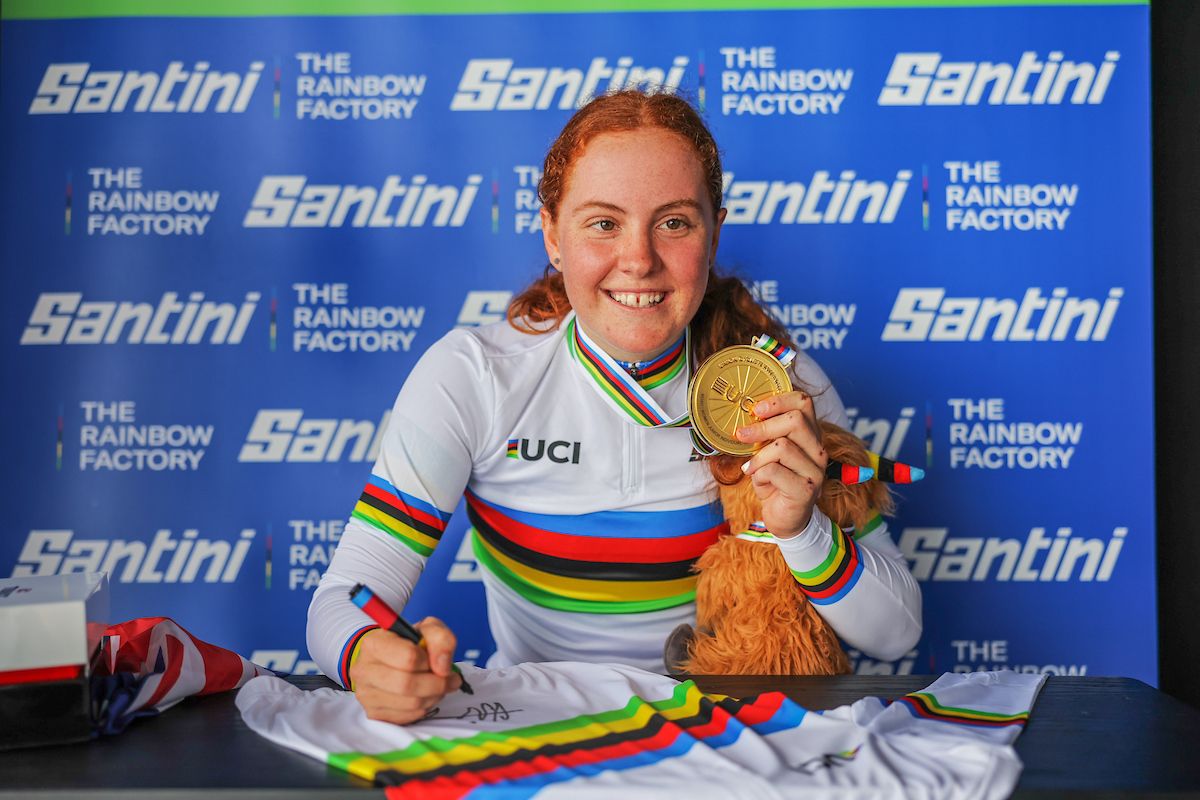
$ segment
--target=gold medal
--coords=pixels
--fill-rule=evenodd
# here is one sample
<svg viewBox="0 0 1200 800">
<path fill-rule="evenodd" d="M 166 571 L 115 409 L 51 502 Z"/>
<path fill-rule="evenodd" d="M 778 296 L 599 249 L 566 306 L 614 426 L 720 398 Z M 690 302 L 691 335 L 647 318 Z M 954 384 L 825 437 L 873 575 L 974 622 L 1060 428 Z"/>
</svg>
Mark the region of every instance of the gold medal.
<svg viewBox="0 0 1200 800">
<path fill-rule="evenodd" d="M 767 397 L 792 391 L 792 384 L 785 368 L 775 357 L 761 349 L 747 345 L 737 345 L 720 350 L 705 361 L 694 374 L 689 389 L 689 410 L 693 429 L 714 449 L 730 455 L 750 455 L 762 446 L 757 443 L 744 443 L 737 439 L 735 433 L 738 428 L 758 421 L 752 410 L 757 402 Z"/>
</svg>

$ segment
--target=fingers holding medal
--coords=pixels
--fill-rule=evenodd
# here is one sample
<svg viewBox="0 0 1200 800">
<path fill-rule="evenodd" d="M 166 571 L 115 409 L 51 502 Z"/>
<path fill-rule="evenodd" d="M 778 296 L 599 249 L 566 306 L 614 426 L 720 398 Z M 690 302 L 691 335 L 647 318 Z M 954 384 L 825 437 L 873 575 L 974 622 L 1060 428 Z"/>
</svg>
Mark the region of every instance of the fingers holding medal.
<svg viewBox="0 0 1200 800">
<path fill-rule="evenodd" d="M 760 444 L 760 449 L 743 465 L 763 506 L 763 520 L 770 531 L 779 538 L 788 538 L 803 530 L 810 520 L 812 509 L 820 495 L 829 458 L 823 446 L 811 396 L 803 392 L 793 391 L 761 402 L 755 412 L 762 421 L 744 427 L 737 432 L 740 439 Z"/>
<path fill-rule="evenodd" d="M 738 428 L 734 433 L 740 441 L 760 445 L 785 440 L 794 445 L 819 469 L 822 480 L 828 459 L 821 444 L 821 434 L 812 397 L 806 393 L 799 391 L 791 391 L 784 394 L 771 396 L 760 401 L 754 407 L 753 412 L 757 421 Z M 757 455 L 751 461 L 751 471 L 762 463 Z M 762 455 L 762 448 L 757 452 Z"/>
</svg>

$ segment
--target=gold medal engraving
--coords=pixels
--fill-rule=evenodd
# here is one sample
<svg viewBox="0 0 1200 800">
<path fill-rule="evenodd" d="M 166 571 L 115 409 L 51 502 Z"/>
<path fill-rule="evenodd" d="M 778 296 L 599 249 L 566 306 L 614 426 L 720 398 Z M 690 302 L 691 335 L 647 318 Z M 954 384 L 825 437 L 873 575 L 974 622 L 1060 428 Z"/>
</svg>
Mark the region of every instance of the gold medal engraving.
<svg viewBox="0 0 1200 800">
<path fill-rule="evenodd" d="M 750 455 L 761 445 L 739 441 L 735 434 L 738 428 L 758 421 L 752 410 L 757 402 L 767 397 L 791 391 L 792 386 L 786 370 L 775 357 L 758 348 L 746 345 L 737 345 L 719 351 L 706 360 L 694 374 L 689 391 L 689 408 L 692 424 L 696 432 L 715 449 L 731 455 Z"/>
</svg>

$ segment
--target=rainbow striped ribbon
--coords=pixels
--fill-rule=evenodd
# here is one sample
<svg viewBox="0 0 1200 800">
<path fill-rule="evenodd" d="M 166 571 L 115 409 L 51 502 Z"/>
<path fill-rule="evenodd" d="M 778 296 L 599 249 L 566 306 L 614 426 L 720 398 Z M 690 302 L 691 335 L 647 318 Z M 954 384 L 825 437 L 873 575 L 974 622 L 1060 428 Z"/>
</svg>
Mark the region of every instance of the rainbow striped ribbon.
<svg viewBox="0 0 1200 800">
<path fill-rule="evenodd" d="M 796 350 L 783 344 L 766 334 L 760 334 L 752 339 L 752 346 L 761 349 L 775 357 L 785 369 L 791 365 L 797 355 Z"/>
<path fill-rule="evenodd" d="M 565 340 L 569 352 L 590 379 L 590 384 L 606 402 L 633 423 L 652 428 L 685 427 L 690 426 L 690 418 L 686 409 L 682 414 L 672 417 L 666 413 L 639 382 L 622 369 L 617 362 L 589 338 L 572 315 L 567 324 Z M 688 371 L 690 375 L 690 329 L 685 334 L 684 348 L 688 359 Z"/>
</svg>

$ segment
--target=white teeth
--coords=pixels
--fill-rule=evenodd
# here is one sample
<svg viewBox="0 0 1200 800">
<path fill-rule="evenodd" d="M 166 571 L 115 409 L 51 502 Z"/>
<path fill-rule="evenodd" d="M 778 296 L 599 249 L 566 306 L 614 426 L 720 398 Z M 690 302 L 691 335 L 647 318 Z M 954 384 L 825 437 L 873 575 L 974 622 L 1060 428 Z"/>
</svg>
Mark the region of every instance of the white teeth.
<svg viewBox="0 0 1200 800">
<path fill-rule="evenodd" d="M 658 292 L 654 293 L 609 292 L 609 295 L 617 302 L 625 306 L 637 308 L 644 308 L 656 305 L 664 299 L 665 293 Z"/>
</svg>

